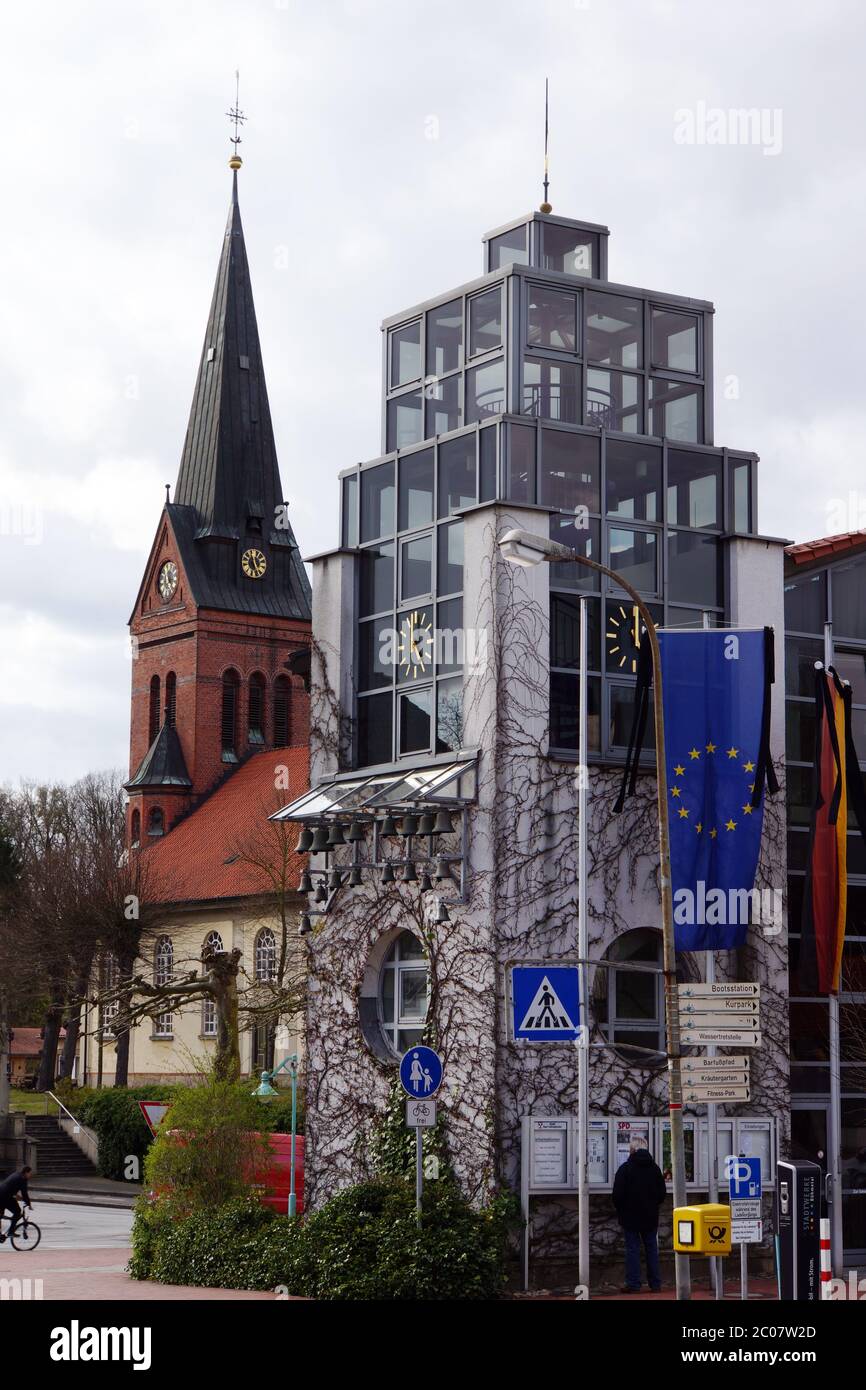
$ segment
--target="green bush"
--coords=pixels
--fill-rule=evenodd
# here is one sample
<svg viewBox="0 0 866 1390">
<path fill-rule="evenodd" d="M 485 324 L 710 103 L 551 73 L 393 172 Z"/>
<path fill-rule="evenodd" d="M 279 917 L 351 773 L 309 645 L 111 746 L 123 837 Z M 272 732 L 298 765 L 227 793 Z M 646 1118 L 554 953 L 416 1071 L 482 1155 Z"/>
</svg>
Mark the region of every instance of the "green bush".
<svg viewBox="0 0 866 1390">
<path fill-rule="evenodd" d="M 267 1138 L 260 1133 L 263 1106 L 250 1093 L 249 1084 L 229 1082 L 213 1076 L 200 1086 L 177 1088 L 171 1106 L 148 1153 L 145 1164 L 146 1184 L 171 1206 L 176 1216 L 186 1216 L 205 1209 L 213 1211 L 235 1198 L 245 1198 L 252 1182 L 270 1168 L 270 1150 Z"/>
<path fill-rule="evenodd" d="M 299 1222 L 279 1216 L 250 1196 L 229 1201 L 216 1211 L 199 1211 L 181 1220 L 173 1220 L 166 1204 L 139 1201 L 133 1225 L 133 1253 L 129 1267 L 132 1278 L 199 1287 L 268 1290 L 287 1282 L 286 1275 L 291 1270 L 293 1283 L 297 1282 L 302 1230 Z"/>
<path fill-rule="evenodd" d="M 133 1228 L 133 1257 L 129 1268 L 133 1277 L 208 1287 L 272 1289 L 281 1284 L 291 1294 L 325 1300 L 393 1300 L 494 1299 L 504 1287 L 508 1235 L 520 1219 L 515 1197 L 499 1197 L 481 1212 L 471 1208 L 451 1181 L 430 1182 L 426 1189 L 422 1226 L 417 1226 L 413 1186 L 398 1177 L 368 1181 L 342 1191 L 304 1223 L 277 1215 L 248 1197 L 176 1222 L 167 1203 L 139 1204 Z"/>
<path fill-rule="evenodd" d="M 70 1107 L 78 1120 L 96 1132 L 99 1145 L 99 1171 L 103 1176 L 121 1180 L 128 1178 L 126 1166 L 128 1158 L 133 1155 L 138 1161 L 138 1173 L 142 1171 L 144 1158 L 151 1143 L 151 1135 L 140 1109 L 139 1100 L 171 1101 L 177 1088 L 171 1085 L 152 1084 L 133 1088 L 81 1089 L 75 1092 Z"/>
</svg>

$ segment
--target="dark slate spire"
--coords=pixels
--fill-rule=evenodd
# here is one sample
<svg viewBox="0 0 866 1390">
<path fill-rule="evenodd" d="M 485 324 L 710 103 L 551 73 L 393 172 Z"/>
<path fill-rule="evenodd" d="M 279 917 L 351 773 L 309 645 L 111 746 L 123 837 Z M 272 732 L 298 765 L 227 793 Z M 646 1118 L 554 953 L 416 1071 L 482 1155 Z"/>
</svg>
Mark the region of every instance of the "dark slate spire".
<svg viewBox="0 0 866 1390">
<path fill-rule="evenodd" d="M 275 511 L 283 499 L 240 212 L 235 167 L 231 202 L 173 502 L 168 508 L 179 529 L 194 593 L 201 604 L 310 618 L 310 587 L 290 527 L 275 528 Z M 249 583 L 240 569 L 241 551 L 251 546 L 263 550 L 269 565 L 265 579 Z"/>
<path fill-rule="evenodd" d="M 127 790 L 139 790 L 159 786 L 165 787 L 188 788 L 192 786 L 188 773 L 178 734 L 166 717 L 149 749 L 133 777 L 125 785 Z"/>
</svg>

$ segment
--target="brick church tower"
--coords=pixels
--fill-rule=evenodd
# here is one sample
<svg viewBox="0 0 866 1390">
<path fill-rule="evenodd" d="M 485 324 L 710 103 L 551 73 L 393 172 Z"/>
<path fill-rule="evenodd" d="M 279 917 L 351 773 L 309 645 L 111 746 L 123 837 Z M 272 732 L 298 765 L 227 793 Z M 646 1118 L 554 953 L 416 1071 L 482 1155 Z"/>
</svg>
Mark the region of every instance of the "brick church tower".
<svg viewBox="0 0 866 1390">
<path fill-rule="evenodd" d="M 288 518 L 279 473 L 237 193 L 237 160 L 234 165 L 232 198 L 173 501 L 166 500 L 130 621 L 133 646 L 128 834 L 131 844 L 151 844 L 256 751 L 308 744 L 308 699 L 306 689 L 310 639 L 310 586 Z"/>
</svg>

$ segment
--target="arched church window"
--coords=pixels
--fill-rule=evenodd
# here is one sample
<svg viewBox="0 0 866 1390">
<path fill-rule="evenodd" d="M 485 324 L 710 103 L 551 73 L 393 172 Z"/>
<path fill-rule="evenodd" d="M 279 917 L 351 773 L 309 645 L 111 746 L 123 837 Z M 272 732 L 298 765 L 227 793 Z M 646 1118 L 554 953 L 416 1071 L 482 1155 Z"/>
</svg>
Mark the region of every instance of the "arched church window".
<svg viewBox="0 0 866 1390">
<path fill-rule="evenodd" d="M 166 675 L 165 692 L 165 706 L 166 718 L 170 728 L 174 728 L 176 723 L 176 673 L 170 672 Z"/>
<path fill-rule="evenodd" d="M 265 740 L 265 711 L 266 681 L 264 675 L 257 672 L 251 676 L 249 684 L 248 707 L 248 742 L 252 744 L 263 744 Z"/>
<path fill-rule="evenodd" d="M 164 833 L 164 814 L 162 808 L 155 806 L 150 809 L 148 820 L 148 835 L 154 837 L 162 836 Z"/>
<path fill-rule="evenodd" d="M 237 671 L 230 669 L 224 673 L 222 687 L 221 736 L 222 762 L 237 762 L 238 730 L 238 714 L 240 679 Z"/>
<path fill-rule="evenodd" d="M 140 844 L 141 828 L 141 819 L 139 810 L 137 809 L 132 812 L 131 821 L 130 839 L 132 847 L 136 847 Z"/>
<path fill-rule="evenodd" d="M 217 1019 L 216 1006 L 213 999 L 205 998 L 202 1004 L 202 1036 L 208 1038 L 217 1037 Z M 208 950 L 212 950 L 216 952 L 223 952 L 224 948 L 221 934 L 217 931 L 210 931 L 203 942 L 203 953 Z"/>
<path fill-rule="evenodd" d="M 168 984 L 172 979 L 174 962 L 172 938 L 166 935 L 161 935 L 157 941 L 154 956 L 154 984 L 158 987 Z M 170 1010 L 157 1015 L 154 1021 L 154 1036 L 159 1037 L 171 1036 L 173 1027 L 173 1016 Z"/>
<path fill-rule="evenodd" d="M 161 714 L 160 705 L 160 677 L 155 674 L 151 677 L 149 696 L 149 733 L 148 737 L 149 745 L 153 743 L 159 730 Z"/>
<path fill-rule="evenodd" d="M 422 944 L 411 931 L 403 931 L 397 938 L 384 960 L 380 973 L 379 1006 L 381 1027 L 387 1044 L 392 1053 L 401 1056 L 408 1048 L 421 1042 L 429 1002 L 429 971 Z"/>
<path fill-rule="evenodd" d="M 273 740 L 276 747 L 288 746 L 290 739 L 290 683 L 288 677 L 281 675 L 276 678 L 274 685 L 273 706 Z"/>
<path fill-rule="evenodd" d="M 271 928 L 263 928 L 256 937 L 254 952 L 254 965 L 256 980 L 265 981 L 273 980 L 276 974 L 277 952 L 276 936 Z"/>
</svg>

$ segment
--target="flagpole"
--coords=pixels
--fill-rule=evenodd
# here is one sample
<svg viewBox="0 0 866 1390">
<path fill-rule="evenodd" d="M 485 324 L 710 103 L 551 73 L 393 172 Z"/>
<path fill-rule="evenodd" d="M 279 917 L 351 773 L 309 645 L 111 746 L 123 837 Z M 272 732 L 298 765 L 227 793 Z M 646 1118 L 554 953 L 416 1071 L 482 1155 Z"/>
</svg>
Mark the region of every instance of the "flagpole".
<svg viewBox="0 0 866 1390">
<path fill-rule="evenodd" d="M 831 1264 L 834 1277 L 843 1277 L 843 1241 L 840 1161 L 841 1133 L 840 1019 L 838 994 L 830 992 L 828 998 L 830 1097 L 827 1143 L 827 1174 L 829 1178 L 831 1249 Z M 832 623 L 827 621 L 824 626 L 824 666 L 828 669 L 834 662 Z"/>
<path fill-rule="evenodd" d="M 588 1029 L 587 961 L 588 956 L 587 875 L 587 782 L 588 778 L 587 701 L 588 695 L 587 596 L 581 595 L 579 610 L 579 737 L 578 760 L 578 943 L 580 1015 L 577 1023 Z M 588 1292 L 590 1272 L 589 1211 L 588 1207 L 587 1154 L 589 1089 L 588 1082 L 588 1037 L 581 1031 L 578 1040 L 578 1163 L 579 1282 Z"/>
<path fill-rule="evenodd" d="M 517 564 L 531 566 L 542 561 L 570 561 L 608 577 L 632 599 L 642 619 L 650 649 L 653 677 L 660 893 L 663 940 L 663 968 L 665 984 L 666 1042 L 669 1083 L 669 1105 L 674 1209 L 687 1205 L 684 1143 L 680 1025 L 676 967 L 671 872 L 662 677 L 660 648 L 653 619 L 643 598 L 624 576 L 571 548 L 520 528 L 513 528 L 500 537 L 498 543 L 506 558 Z M 677 1300 L 690 1300 L 689 1257 L 684 1253 L 674 1252 Z"/>
</svg>

